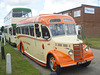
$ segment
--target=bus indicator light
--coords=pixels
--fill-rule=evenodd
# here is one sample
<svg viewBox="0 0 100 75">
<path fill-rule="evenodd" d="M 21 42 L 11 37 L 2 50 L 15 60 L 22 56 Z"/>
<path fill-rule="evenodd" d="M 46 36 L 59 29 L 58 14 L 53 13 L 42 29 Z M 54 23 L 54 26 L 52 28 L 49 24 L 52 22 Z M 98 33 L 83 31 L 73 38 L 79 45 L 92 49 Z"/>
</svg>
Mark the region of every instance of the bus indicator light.
<svg viewBox="0 0 100 75">
<path fill-rule="evenodd" d="M 44 44 L 42 44 L 42 49 L 44 49 Z"/>
</svg>

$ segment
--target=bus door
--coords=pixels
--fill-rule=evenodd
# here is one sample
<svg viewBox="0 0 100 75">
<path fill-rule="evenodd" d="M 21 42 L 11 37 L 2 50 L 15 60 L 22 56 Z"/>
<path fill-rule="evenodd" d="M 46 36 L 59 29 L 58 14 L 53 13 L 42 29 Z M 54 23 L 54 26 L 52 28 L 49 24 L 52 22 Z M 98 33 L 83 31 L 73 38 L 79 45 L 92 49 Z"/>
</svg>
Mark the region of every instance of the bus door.
<svg viewBox="0 0 100 75">
<path fill-rule="evenodd" d="M 49 31 L 46 25 L 41 25 L 41 31 L 42 31 L 42 38 L 44 41 L 42 42 L 42 48 L 44 52 L 45 57 L 47 53 L 46 53 L 48 49 L 48 46 L 50 42 L 49 40 L 50 40 L 50 34 Z M 46 59 L 43 59 L 46 60 Z M 50 47 L 50 46 L 49 46 Z M 45 58 L 46 58 L 46 57 Z"/>
<path fill-rule="evenodd" d="M 37 58 L 41 60 L 44 60 L 44 52 L 42 46 L 43 42 L 42 39 L 41 35 L 42 37 L 41 32 L 41 28 L 40 24 L 35 24 L 35 32 L 36 36 L 35 45 L 35 50 L 36 56 L 35 54 L 36 58 Z"/>
<path fill-rule="evenodd" d="M 9 28 L 9 32 L 8 35 L 9 33 L 8 37 L 9 36 L 8 40 L 11 45 L 12 36 L 11 38 L 12 34 L 12 27 Z"/>
</svg>

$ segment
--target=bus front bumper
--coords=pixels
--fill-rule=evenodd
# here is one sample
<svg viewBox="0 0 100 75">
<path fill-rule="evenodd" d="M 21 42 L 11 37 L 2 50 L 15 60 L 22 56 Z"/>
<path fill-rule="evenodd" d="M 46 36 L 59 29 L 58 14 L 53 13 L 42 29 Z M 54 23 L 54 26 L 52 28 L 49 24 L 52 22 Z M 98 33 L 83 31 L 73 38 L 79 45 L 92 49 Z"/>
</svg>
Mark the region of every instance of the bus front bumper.
<svg viewBox="0 0 100 75">
<path fill-rule="evenodd" d="M 95 58 L 93 56 L 88 58 L 87 58 L 76 62 L 72 61 L 61 64 L 60 65 L 61 68 L 73 66 L 86 63 L 87 62 L 91 61 Z"/>
</svg>

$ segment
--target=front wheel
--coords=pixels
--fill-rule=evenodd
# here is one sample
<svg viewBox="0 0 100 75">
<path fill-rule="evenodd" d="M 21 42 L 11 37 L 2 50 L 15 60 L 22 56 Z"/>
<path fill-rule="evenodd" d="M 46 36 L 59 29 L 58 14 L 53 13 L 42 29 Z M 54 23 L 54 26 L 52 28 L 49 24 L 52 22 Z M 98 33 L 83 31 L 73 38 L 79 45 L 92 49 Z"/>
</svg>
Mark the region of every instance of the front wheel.
<svg viewBox="0 0 100 75">
<path fill-rule="evenodd" d="M 79 65 L 82 67 L 86 67 L 90 65 L 91 61 L 87 62 L 83 64 Z"/>
<path fill-rule="evenodd" d="M 54 56 L 52 55 L 50 55 L 49 60 L 49 64 L 50 70 L 57 73 L 57 75 L 59 75 L 60 71 L 60 65 L 57 64 Z"/>
</svg>

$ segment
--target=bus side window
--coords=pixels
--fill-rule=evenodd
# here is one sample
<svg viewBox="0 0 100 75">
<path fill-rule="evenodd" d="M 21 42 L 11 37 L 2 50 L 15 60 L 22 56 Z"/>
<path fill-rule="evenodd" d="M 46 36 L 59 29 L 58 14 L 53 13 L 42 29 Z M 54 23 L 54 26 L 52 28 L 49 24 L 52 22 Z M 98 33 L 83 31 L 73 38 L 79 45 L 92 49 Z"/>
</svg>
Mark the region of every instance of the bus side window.
<svg viewBox="0 0 100 75">
<path fill-rule="evenodd" d="M 22 28 L 22 34 L 26 33 L 24 31 L 24 25 Z"/>
<path fill-rule="evenodd" d="M 46 40 L 50 38 L 50 36 L 49 31 L 47 27 L 42 25 L 41 27 L 42 31 L 42 35 L 45 40 L 46 38 Z"/>
<path fill-rule="evenodd" d="M 17 34 L 20 34 L 20 27 L 18 27 L 17 30 Z"/>
<path fill-rule="evenodd" d="M 16 26 L 13 26 L 13 35 L 16 35 Z"/>
<path fill-rule="evenodd" d="M 21 34 L 20 27 L 19 28 L 19 34 Z"/>
<path fill-rule="evenodd" d="M 25 26 L 25 34 L 29 35 L 29 31 L 28 26 Z"/>
<path fill-rule="evenodd" d="M 9 34 L 13 35 L 12 34 L 12 28 L 9 28 Z"/>
<path fill-rule="evenodd" d="M 17 35 L 19 32 L 19 26 L 17 29 Z"/>
<path fill-rule="evenodd" d="M 36 37 L 40 37 L 41 36 L 41 32 L 39 30 L 39 25 L 37 24 L 35 24 L 35 27 Z"/>
<path fill-rule="evenodd" d="M 5 30 L 5 33 L 7 33 L 7 27 Z"/>
<path fill-rule="evenodd" d="M 30 26 L 29 27 L 30 31 L 30 35 L 33 36 L 34 36 L 34 26 L 32 25 Z"/>
</svg>

